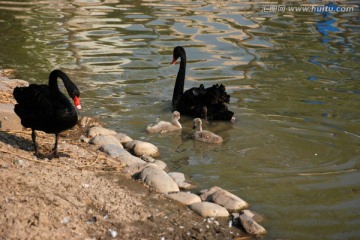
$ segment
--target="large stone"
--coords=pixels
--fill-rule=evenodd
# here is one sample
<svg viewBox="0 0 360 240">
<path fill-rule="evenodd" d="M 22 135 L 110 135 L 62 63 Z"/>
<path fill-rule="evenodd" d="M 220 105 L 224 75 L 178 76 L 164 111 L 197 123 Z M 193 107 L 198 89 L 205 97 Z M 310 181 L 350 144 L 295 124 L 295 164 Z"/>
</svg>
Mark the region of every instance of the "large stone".
<svg viewBox="0 0 360 240">
<path fill-rule="evenodd" d="M 181 183 L 185 181 L 185 175 L 183 173 L 179 172 L 169 172 L 168 174 L 177 184 Z"/>
<path fill-rule="evenodd" d="M 150 186 L 154 188 L 158 191 L 164 193 L 174 192 L 178 192 L 179 190 L 178 186 L 166 172 L 157 167 L 153 166 L 149 164 L 149 166 L 145 167 L 141 173 L 140 176 L 141 180 L 143 181 Z"/>
<path fill-rule="evenodd" d="M 211 188 L 206 192 L 205 192 L 199 196 L 204 201 L 208 201 L 213 202 L 222 206 L 226 208 L 227 210 L 232 211 L 242 210 L 243 209 L 248 208 L 249 204 L 240 198 L 233 194 L 219 187 L 216 186 Z"/>
<path fill-rule="evenodd" d="M 229 212 L 223 207 L 214 203 L 208 202 L 197 202 L 199 203 L 194 203 L 190 205 L 189 204 L 189 208 L 198 214 L 204 217 L 227 217 L 229 216 Z"/>
<path fill-rule="evenodd" d="M 263 227 L 252 219 L 252 218 L 247 215 L 243 214 L 240 214 L 240 220 L 241 224 L 246 232 L 251 235 L 256 236 L 260 236 L 266 234 L 266 231 L 264 227 Z"/>
<path fill-rule="evenodd" d="M 158 148 L 154 145 L 150 143 L 137 140 L 135 140 L 127 143 L 126 143 L 125 147 L 130 150 L 137 156 L 141 156 L 146 155 L 152 157 L 156 157 L 160 156 L 160 154 Z"/>
<path fill-rule="evenodd" d="M 85 130 L 96 126 L 100 126 L 100 121 L 98 119 L 91 117 L 87 116 L 83 116 L 78 122 L 81 128 Z M 89 131 L 88 129 L 87 131 Z M 93 135 L 92 137 L 94 137 Z"/>
<path fill-rule="evenodd" d="M 190 205 L 194 203 L 201 202 L 201 200 L 199 196 L 195 194 L 187 192 L 176 192 L 174 193 L 170 193 L 166 195 L 168 197 L 185 205 Z"/>
<path fill-rule="evenodd" d="M 95 136 L 104 135 L 116 135 L 117 133 L 115 131 L 98 126 L 94 126 L 96 127 L 91 127 L 88 131 L 87 135 L 91 138 L 94 138 Z"/>
<path fill-rule="evenodd" d="M 14 111 L 14 105 L 5 103 L 7 104 L 0 103 L 0 130 L 3 131 L 18 131 L 22 130 L 23 127 L 22 127 L 20 118 L 18 117 Z"/>
<path fill-rule="evenodd" d="M 130 165 L 124 168 L 123 171 L 125 174 L 131 177 L 138 178 L 138 176 L 141 172 L 146 166 L 146 164 L 136 163 L 131 165 Z"/>
<path fill-rule="evenodd" d="M 90 143 L 95 144 L 93 145 L 101 146 L 109 144 L 117 145 L 122 146 L 118 139 L 113 135 L 98 135 L 96 136 L 90 140 Z"/>
<path fill-rule="evenodd" d="M 167 166 L 168 165 L 164 162 L 160 160 L 156 160 L 152 163 L 156 165 L 161 169 L 164 170 Z"/>
<path fill-rule="evenodd" d="M 133 141 L 133 139 L 125 134 L 121 133 L 117 133 L 115 136 L 123 145 L 127 143 L 128 142 Z"/>
<path fill-rule="evenodd" d="M 127 150 L 123 149 L 122 151 L 119 151 L 119 155 L 115 158 L 117 159 L 124 164 L 128 166 L 130 166 L 134 164 L 146 164 L 146 162 L 139 158 L 130 154 Z"/>
<path fill-rule="evenodd" d="M 106 153 L 111 157 L 117 157 L 121 155 L 124 150 L 122 145 L 114 144 L 105 144 L 100 147 L 100 150 Z"/>
<path fill-rule="evenodd" d="M 184 190 L 188 190 L 194 187 L 194 186 L 186 182 L 185 181 L 185 175 L 183 173 L 177 172 L 169 172 L 168 174 L 178 185 L 180 189 Z"/>
</svg>

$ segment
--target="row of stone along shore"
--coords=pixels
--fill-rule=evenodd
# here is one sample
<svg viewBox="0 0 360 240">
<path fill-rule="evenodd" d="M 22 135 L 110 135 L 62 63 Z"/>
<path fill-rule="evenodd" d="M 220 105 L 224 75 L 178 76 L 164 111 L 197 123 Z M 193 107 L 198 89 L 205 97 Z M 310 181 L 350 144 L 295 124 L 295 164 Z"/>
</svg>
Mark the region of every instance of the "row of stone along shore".
<svg viewBox="0 0 360 240">
<path fill-rule="evenodd" d="M 160 156 L 158 148 L 151 143 L 138 140 L 134 140 L 130 137 L 122 133 L 118 133 L 112 130 L 97 126 L 93 126 L 87 132 L 87 137 L 83 137 L 82 140 L 89 143 L 97 146 L 99 150 L 118 160 L 125 165 L 124 172 L 135 179 L 139 179 L 159 192 L 164 194 L 168 197 L 185 205 L 198 214 L 204 217 L 210 218 L 221 217 L 229 217 L 229 226 L 238 226 L 245 230 L 248 234 L 256 236 L 264 235 L 267 231 L 258 223 L 263 219 L 260 215 L 248 209 L 249 204 L 239 197 L 217 186 L 208 189 L 202 190 L 197 194 L 190 192 L 194 186 L 187 182 L 184 174 L 179 172 L 166 172 L 167 164 L 160 160 L 155 159 Z"/>
<path fill-rule="evenodd" d="M 159 192 L 165 194 L 167 197 L 187 206 L 196 213 L 202 216 L 213 220 L 217 217 L 224 217 L 229 218 L 229 226 L 236 226 L 241 228 L 250 235 L 255 236 L 263 236 L 267 231 L 258 223 L 263 220 L 260 215 L 248 209 L 249 204 L 239 197 L 217 186 L 208 189 L 202 190 L 197 194 L 190 192 L 193 187 L 190 183 L 187 183 L 184 174 L 179 172 L 166 172 L 167 166 L 163 161 L 154 159 L 160 156 L 158 148 L 154 145 L 150 143 L 133 139 L 126 135 L 100 126 L 94 126 L 88 129 L 86 136 L 82 136 L 81 140 L 97 146 L 99 150 L 104 152 L 119 161 L 125 165 L 124 172 L 128 175 L 135 179 L 139 179 Z M 0 103 L 0 130 L 15 129 L 22 129 L 17 117 L 13 110 L 13 104 L 8 104 Z M 27 85 L 28 83 L 22 80 L 14 79 L 9 80 L 7 77 L 0 77 L 0 92 L 10 94 L 9 90 L 17 85 Z M 85 116 L 82 120 L 91 119 Z"/>
</svg>

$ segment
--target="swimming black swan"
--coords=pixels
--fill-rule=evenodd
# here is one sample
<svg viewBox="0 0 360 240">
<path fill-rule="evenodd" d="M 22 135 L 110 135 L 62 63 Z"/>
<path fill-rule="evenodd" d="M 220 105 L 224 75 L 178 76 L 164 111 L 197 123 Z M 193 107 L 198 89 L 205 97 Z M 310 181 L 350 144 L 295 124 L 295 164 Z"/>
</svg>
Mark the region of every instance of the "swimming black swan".
<svg viewBox="0 0 360 240">
<path fill-rule="evenodd" d="M 184 92 L 184 87 L 186 64 L 186 53 L 183 47 L 178 46 L 173 49 L 173 59 L 172 64 L 175 64 L 178 58 L 180 58 L 180 66 L 175 83 L 172 101 L 173 111 L 179 111 L 183 115 L 190 115 L 188 116 L 203 118 L 211 120 L 217 120 L 234 121 L 234 113 L 228 110 L 227 104 L 230 100 L 230 95 L 226 93 L 224 85 L 216 84 L 206 89 L 202 83 L 200 86 L 189 89 Z"/>
<path fill-rule="evenodd" d="M 55 145 L 52 151 L 53 157 L 58 157 L 57 144 L 58 146 L 58 136 L 60 132 L 71 128 L 76 125 L 78 118 L 76 110 L 69 100 L 60 90 L 58 86 L 57 79 L 60 76 L 69 95 L 73 99 L 75 106 L 79 109 L 81 109 L 80 100 L 80 93 L 77 87 L 68 77 L 65 73 L 59 70 L 54 70 L 50 73 L 49 80 L 49 85 L 43 85 L 31 84 L 27 87 L 16 87 L 13 92 L 13 95 L 17 102 L 15 106 L 15 113 L 21 118 L 21 123 L 24 127 L 32 129 L 32 138 L 35 150 L 35 155 L 38 156 L 38 147 L 36 143 L 36 136 L 35 129 L 49 133 L 55 134 Z"/>
<path fill-rule="evenodd" d="M 214 143 L 222 143 L 223 141 L 222 137 L 215 134 L 210 131 L 202 129 L 202 122 L 200 118 L 195 118 L 193 121 L 193 129 L 195 129 L 194 138 L 195 139 L 203 142 Z"/>
</svg>

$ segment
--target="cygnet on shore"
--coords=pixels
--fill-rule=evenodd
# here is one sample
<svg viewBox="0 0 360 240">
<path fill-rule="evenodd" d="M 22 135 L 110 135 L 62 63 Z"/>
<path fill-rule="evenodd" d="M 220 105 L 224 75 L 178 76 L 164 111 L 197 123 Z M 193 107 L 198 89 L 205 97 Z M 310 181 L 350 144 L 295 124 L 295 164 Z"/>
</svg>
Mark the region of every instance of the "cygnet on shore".
<svg viewBox="0 0 360 240">
<path fill-rule="evenodd" d="M 206 130 L 202 130 L 202 122 L 200 118 L 195 118 L 193 121 L 193 129 L 195 129 L 194 138 L 197 140 L 210 143 L 222 143 L 223 141 L 222 137 L 219 136 L 211 132 Z"/>
<path fill-rule="evenodd" d="M 146 129 L 148 133 L 163 133 L 172 131 L 176 130 L 180 130 L 182 127 L 182 126 L 179 121 L 180 119 L 180 114 L 178 111 L 174 111 L 172 114 L 171 122 L 161 121 L 158 122 L 154 124 L 150 124 Z"/>
</svg>

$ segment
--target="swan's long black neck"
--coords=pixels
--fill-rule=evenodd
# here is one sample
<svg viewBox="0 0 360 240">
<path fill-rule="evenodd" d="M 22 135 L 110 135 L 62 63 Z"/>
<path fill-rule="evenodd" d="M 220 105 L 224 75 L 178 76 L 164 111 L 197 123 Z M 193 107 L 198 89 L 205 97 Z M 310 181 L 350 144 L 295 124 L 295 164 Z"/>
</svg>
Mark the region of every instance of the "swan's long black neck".
<svg viewBox="0 0 360 240">
<path fill-rule="evenodd" d="M 67 91 L 70 97 L 73 98 L 76 91 L 78 92 L 78 88 L 76 86 L 69 78 L 65 73 L 60 70 L 54 70 L 50 73 L 49 80 L 49 87 L 52 92 L 56 93 L 60 92 L 60 91 L 57 80 L 58 76 L 62 80 Z"/>
<path fill-rule="evenodd" d="M 178 102 L 182 96 L 184 91 L 185 74 L 186 68 L 186 58 L 185 56 L 181 56 L 180 59 L 180 67 L 177 76 L 174 88 L 173 97 L 172 101 L 173 111 L 177 110 L 176 107 Z"/>
</svg>

